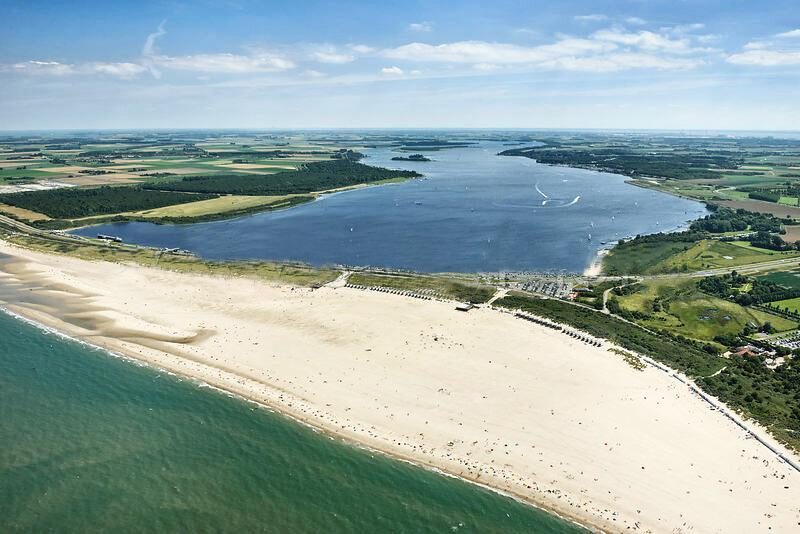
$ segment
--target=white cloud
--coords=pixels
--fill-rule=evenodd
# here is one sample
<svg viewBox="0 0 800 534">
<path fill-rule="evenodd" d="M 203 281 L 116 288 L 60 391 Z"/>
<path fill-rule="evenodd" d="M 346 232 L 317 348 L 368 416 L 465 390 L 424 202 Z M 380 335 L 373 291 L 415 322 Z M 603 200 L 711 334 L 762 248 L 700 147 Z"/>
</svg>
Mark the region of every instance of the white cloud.
<svg viewBox="0 0 800 534">
<path fill-rule="evenodd" d="M 648 22 L 647 21 L 641 18 L 633 16 L 625 18 L 625 22 L 631 25 L 644 25 Z"/>
<path fill-rule="evenodd" d="M 788 39 L 795 38 L 800 38 L 800 29 L 795 29 L 793 30 L 776 34 L 775 37 L 782 38 L 790 38 Z"/>
<path fill-rule="evenodd" d="M 158 55 L 150 58 L 153 63 L 161 68 L 199 72 L 237 74 L 273 72 L 292 69 L 295 65 L 292 61 L 272 54 L 262 52 L 248 55 L 225 53 L 187 55 L 183 56 L 174 56 Z"/>
<path fill-rule="evenodd" d="M 426 21 L 411 23 L 407 26 L 409 30 L 415 32 L 431 32 L 433 29 L 433 24 Z"/>
<path fill-rule="evenodd" d="M 342 64 L 354 61 L 355 57 L 352 55 L 339 53 L 332 51 L 315 51 L 313 55 L 314 60 L 322 63 L 335 64 Z"/>
<path fill-rule="evenodd" d="M 608 20 L 608 16 L 601 14 L 589 14 L 587 15 L 582 15 L 574 16 L 573 19 L 579 22 L 600 22 Z"/>
<path fill-rule="evenodd" d="M 435 45 L 420 43 L 412 43 L 384 51 L 384 55 L 389 58 L 413 61 L 479 64 L 514 64 L 539 63 L 563 55 L 609 51 L 617 45 L 582 39 L 564 39 L 554 44 L 529 47 L 500 43 L 492 43 L 480 41 L 465 41 Z"/>
<path fill-rule="evenodd" d="M 690 42 L 687 38 L 675 39 L 650 31 L 628 32 L 617 30 L 608 29 L 595 32 L 592 37 L 596 39 L 639 48 L 651 51 L 686 52 L 691 50 Z"/>
<path fill-rule="evenodd" d="M 159 54 L 156 45 L 159 38 L 167 34 L 164 21 L 158 27 L 156 32 L 149 34 L 146 39 L 142 50 L 144 66 L 149 69 L 155 77 L 161 77 L 158 68 L 209 73 L 241 74 L 270 72 L 287 70 L 295 67 L 293 62 L 278 55 L 256 49 L 247 55 L 227 53 L 212 53 L 178 56 L 172 56 Z"/>
<path fill-rule="evenodd" d="M 521 27 L 520 28 L 516 28 L 510 31 L 512 34 L 530 37 L 538 36 L 540 33 L 539 31 L 531 28 Z"/>
<path fill-rule="evenodd" d="M 694 46 L 697 37 L 690 35 L 675 37 L 665 33 L 649 31 L 631 32 L 618 28 L 595 31 L 587 38 L 562 36 L 553 43 L 533 46 L 481 41 L 465 41 L 437 44 L 415 42 L 382 51 L 382 56 L 392 59 L 418 63 L 422 62 L 471 65 L 476 71 L 490 71 L 505 66 L 516 65 L 527 68 L 553 69 L 594 72 L 607 72 L 631 69 L 685 69 L 697 67 L 707 62 L 702 58 L 713 50 Z"/>
<path fill-rule="evenodd" d="M 581 58 L 573 57 L 562 57 L 542 64 L 543 67 L 572 71 L 593 72 L 614 72 L 633 69 L 672 70 L 679 69 L 693 69 L 705 63 L 701 59 L 678 57 L 666 57 L 648 53 L 628 52 L 620 52 L 602 56 Z"/>
<path fill-rule="evenodd" d="M 402 76 L 405 72 L 400 68 L 396 66 L 392 66 L 390 67 L 385 67 L 381 69 L 381 74 L 385 75 L 396 76 Z"/>
<path fill-rule="evenodd" d="M 800 38 L 800 29 L 775 34 L 773 39 L 757 40 L 746 43 L 740 52 L 728 55 L 726 61 L 731 64 L 762 67 L 775 67 L 800 65 L 800 45 L 793 39 Z"/>
<path fill-rule="evenodd" d="M 354 52 L 358 54 L 367 54 L 375 52 L 375 48 L 366 45 L 360 44 L 352 44 L 347 46 Z"/>
<path fill-rule="evenodd" d="M 662 28 L 662 31 L 668 32 L 673 34 L 680 35 L 691 33 L 705 28 L 705 24 L 701 23 L 691 23 L 687 24 L 682 24 L 670 27 Z"/>
<path fill-rule="evenodd" d="M 757 48 L 730 55 L 726 59 L 726 61 L 733 64 L 767 67 L 800 65 L 800 51 L 784 50 L 773 50 L 761 48 Z"/>
<path fill-rule="evenodd" d="M 70 75 L 76 73 L 74 66 L 54 61 L 47 61 L 32 60 L 2 67 L 4 71 L 26 74 L 59 76 Z"/>
<path fill-rule="evenodd" d="M 1 71 L 27 75 L 55 76 L 86 75 L 100 74 L 123 78 L 132 78 L 146 71 L 146 67 L 140 64 L 127 62 L 95 62 L 80 64 L 67 64 L 54 61 L 46 61 L 33 60 L 0 67 Z"/>
<path fill-rule="evenodd" d="M 111 63 L 97 62 L 88 64 L 84 67 L 88 72 L 110 75 L 122 78 L 132 78 L 149 70 L 143 65 L 136 63 L 127 62 Z"/>
</svg>

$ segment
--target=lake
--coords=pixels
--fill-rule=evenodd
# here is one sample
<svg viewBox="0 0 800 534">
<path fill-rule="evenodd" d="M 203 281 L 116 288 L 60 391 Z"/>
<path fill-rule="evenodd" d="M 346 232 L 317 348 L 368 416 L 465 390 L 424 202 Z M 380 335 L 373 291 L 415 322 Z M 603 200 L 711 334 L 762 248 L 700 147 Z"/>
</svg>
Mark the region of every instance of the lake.
<svg viewBox="0 0 800 534">
<path fill-rule="evenodd" d="M 427 272 L 552 271 L 581 272 L 596 258 L 598 250 L 621 238 L 682 228 L 687 222 L 707 214 L 703 204 L 626 184 L 623 176 L 589 170 L 541 165 L 530 159 L 495 155 L 509 146 L 496 142 L 481 142 L 473 146 L 430 152 L 431 162 L 391 162 L 398 153 L 386 148 L 369 149 L 364 163 L 393 168 L 414 169 L 426 175 L 424 179 L 364 188 L 325 196 L 314 202 L 285 210 L 255 214 L 231 220 L 183 225 L 159 225 L 138 222 L 110 224 L 80 229 L 73 233 L 92 237 L 99 233 L 118 235 L 129 243 L 189 250 L 206 259 L 248 259 L 297 260 L 316 265 L 336 264 L 398 268 Z"/>
</svg>

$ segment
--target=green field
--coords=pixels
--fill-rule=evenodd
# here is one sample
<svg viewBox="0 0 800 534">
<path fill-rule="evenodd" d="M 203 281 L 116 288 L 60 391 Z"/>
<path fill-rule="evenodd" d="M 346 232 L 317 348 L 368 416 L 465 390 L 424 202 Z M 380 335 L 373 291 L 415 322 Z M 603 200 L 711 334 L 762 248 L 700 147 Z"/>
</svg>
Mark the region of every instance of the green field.
<svg viewBox="0 0 800 534">
<path fill-rule="evenodd" d="M 374 287 L 385 287 L 411 291 L 422 291 L 431 290 L 437 294 L 465 302 L 482 303 L 490 299 L 496 291 L 493 287 L 481 284 L 472 280 L 455 280 L 441 276 L 434 276 L 418 274 L 388 274 L 362 273 L 358 272 L 351 275 L 347 281 L 352 284 Z"/>
<path fill-rule="evenodd" d="M 796 329 L 798 324 L 779 316 L 739 305 L 734 302 L 707 295 L 696 288 L 694 281 L 654 280 L 642 283 L 640 291 L 630 295 L 615 297 L 624 310 L 637 312 L 647 317 L 636 320 L 642 325 L 652 329 L 666 330 L 672 333 L 705 342 L 712 342 L 717 335 L 736 335 L 749 323 L 760 325 L 768 322 L 778 331 L 786 331 Z"/>
<path fill-rule="evenodd" d="M 688 272 L 727 267 L 732 267 L 787 257 L 800 256 L 799 251 L 775 251 L 753 247 L 749 243 L 741 241 L 727 242 L 711 239 L 705 239 L 695 243 L 666 241 L 649 243 L 642 243 L 613 250 L 604 260 L 603 267 L 604 273 L 621 275 L 632 274 L 658 274 Z"/>
<path fill-rule="evenodd" d="M 791 312 L 800 312 L 800 298 L 792 298 L 794 299 L 789 299 L 773 302 L 771 304 L 781 309 L 785 309 Z"/>
<path fill-rule="evenodd" d="M 655 266 L 675 255 L 692 247 L 692 243 L 682 242 L 656 242 L 652 243 L 645 243 L 613 249 L 603 260 L 603 273 L 611 275 L 617 275 L 640 274 L 652 272 Z"/>
<path fill-rule="evenodd" d="M 760 279 L 769 281 L 788 288 L 796 289 L 800 289 L 800 269 L 796 269 L 789 271 L 782 271 L 770 273 L 759 277 Z"/>
<path fill-rule="evenodd" d="M 753 247 L 745 242 L 724 242 L 716 240 L 703 240 L 689 248 L 650 267 L 645 272 L 649 274 L 694 271 L 743 265 L 787 257 L 798 256 L 798 251 L 784 252 L 774 251 Z"/>
<path fill-rule="evenodd" d="M 298 197 L 301 195 L 269 196 L 248 196 L 228 195 L 201 201 L 167 206 L 149 210 L 135 212 L 136 215 L 146 218 L 158 219 L 163 218 L 190 218 L 203 217 L 214 214 L 226 214 L 232 212 L 240 212 L 244 210 L 251 210 L 257 208 L 273 208 L 289 204 L 290 199 Z M 304 196 L 304 200 L 312 198 Z"/>
</svg>

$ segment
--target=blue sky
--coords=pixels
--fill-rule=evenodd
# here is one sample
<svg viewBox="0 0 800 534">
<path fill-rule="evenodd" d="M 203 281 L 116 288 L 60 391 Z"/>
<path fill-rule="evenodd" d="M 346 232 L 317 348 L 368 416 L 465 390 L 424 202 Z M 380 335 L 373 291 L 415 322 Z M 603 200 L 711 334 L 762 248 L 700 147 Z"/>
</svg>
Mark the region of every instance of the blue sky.
<svg viewBox="0 0 800 534">
<path fill-rule="evenodd" d="M 71 2 L 5 0 L 0 6 L 0 129 L 238 127 L 244 128 L 421 127 L 582 128 L 800 130 L 800 7 L 795 0 L 742 0 L 514 1 L 275 2 L 242 0 Z"/>
</svg>

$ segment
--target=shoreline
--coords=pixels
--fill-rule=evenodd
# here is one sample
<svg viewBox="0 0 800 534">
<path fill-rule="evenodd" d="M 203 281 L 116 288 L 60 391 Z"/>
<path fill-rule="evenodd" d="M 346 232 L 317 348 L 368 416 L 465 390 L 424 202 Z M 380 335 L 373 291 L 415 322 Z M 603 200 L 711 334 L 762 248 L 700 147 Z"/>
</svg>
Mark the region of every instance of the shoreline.
<svg viewBox="0 0 800 534">
<path fill-rule="evenodd" d="M 590 525 L 581 523 L 577 518 L 564 515 L 555 510 L 545 508 L 536 502 L 519 494 L 483 483 L 475 479 L 459 475 L 443 469 L 432 463 L 421 462 L 412 458 L 399 455 L 388 450 L 374 447 L 332 431 L 308 418 L 301 417 L 292 412 L 271 403 L 264 402 L 231 388 L 205 380 L 189 374 L 180 373 L 124 351 L 120 352 L 70 335 L 56 328 L 13 311 L 0 304 L 0 312 L 39 330 L 46 335 L 53 335 L 71 343 L 75 343 L 108 357 L 122 360 L 128 364 L 146 368 L 152 371 L 166 374 L 177 380 L 187 380 L 199 388 L 209 389 L 216 393 L 253 405 L 274 415 L 285 418 L 315 432 L 363 451 L 382 455 L 387 458 L 430 471 L 449 478 L 455 479 L 508 498 L 591 532 L 600 532 Z"/>
<path fill-rule="evenodd" d="M 681 428 L 687 422 L 672 410 L 661 413 L 660 402 L 644 401 L 650 408 L 639 406 L 642 401 L 633 402 L 629 395 L 640 389 L 647 397 L 662 390 L 663 399 L 676 398 L 681 406 L 704 420 L 703 425 L 710 425 L 710 433 L 727 445 L 738 445 L 724 442 L 729 439 L 743 442 L 739 445 L 751 448 L 741 436 L 736 440 L 732 429 L 720 426 L 720 421 L 709 417 L 698 404 L 701 400 L 687 397 L 687 392 L 675 391 L 675 385 L 650 371 L 639 374 L 604 350 L 590 349 L 579 344 L 566 341 L 563 336 L 538 331 L 506 314 L 487 309 L 476 310 L 467 315 L 458 315 L 449 303 L 423 303 L 374 292 L 360 293 L 356 290 L 323 288 L 316 291 L 234 278 L 230 279 L 161 272 L 152 269 L 78 260 L 35 253 L 0 243 L 0 248 L 25 263 L 16 278 L 41 289 L 44 294 L 56 287 L 57 292 L 76 295 L 75 302 L 66 298 L 53 308 L 59 315 L 50 317 L 46 311 L 14 306 L 11 311 L 60 332 L 68 331 L 71 336 L 108 351 L 117 352 L 134 359 L 201 383 L 205 382 L 224 391 L 252 401 L 356 445 L 460 478 L 502 493 L 585 526 L 613 531 L 619 529 L 635 516 L 635 507 L 642 504 L 628 501 L 637 498 L 635 493 L 626 493 L 623 485 L 607 482 L 592 490 L 591 477 L 576 486 L 575 479 L 584 477 L 584 469 L 597 470 L 595 459 L 622 446 L 627 452 L 603 468 L 603 479 L 620 470 L 629 470 L 633 457 L 641 456 L 641 462 L 651 463 L 656 460 L 634 443 L 634 447 L 618 444 L 606 453 L 601 451 L 589 452 L 582 443 L 594 430 L 581 439 L 586 427 L 575 429 L 575 416 L 594 425 L 598 430 L 612 424 L 613 418 L 604 423 L 609 414 L 604 409 L 590 416 L 571 407 L 576 402 L 585 410 L 595 410 L 596 396 L 606 397 L 606 403 L 616 398 L 603 384 L 593 384 L 585 380 L 627 383 L 633 389 L 612 402 L 635 419 L 640 412 L 641 426 L 632 427 L 626 440 L 638 440 L 651 427 L 651 432 L 659 433 L 660 424 L 653 426 L 651 409 Z M 142 338 L 143 321 L 153 319 L 147 310 L 148 296 L 160 304 L 178 309 L 182 306 L 181 295 L 194 300 L 201 294 L 210 299 L 223 287 L 233 292 L 253 293 L 253 288 L 274 300 L 283 311 L 299 305 L 301 321 L 307 320 L 309 324 L 286 323 L 266 314 L 258 328 L 267 330 L 293 345 L 302 344 L 302 340 L 296 337 L 299 332 L 315 337 L 321 336 L 312 346 L 330 348 L 332 361 L 340 358 L 326 366 L 323 360 L 315 360 L 326 385 L 339 375 L 339 381 L 352 380 L 350 385 L 324 386 L 302 361 L 293 361 L 308 354 L 302 349 L 278 343 L 267 351 L 280 347 L 297 356 L 288 355 L 284 364 L 271 364 L 265 368 L 252 367 L 258 362 L 250 355 L 240 354 L 240 360 L 225 352 L 229 358 L 223 358 L 213 342 L 215 338 L 223 336 L 222 328 L 240 328 L 241 321 L 236 314 L 234 322 L 209 324 L 215 317 L 208 313 L 202 317 L 185 315 L 181 321 L 146 325 L 152 338 Z M 422 342 L 413 334 L 405 340 L 412 345 L 402 358 L 377 356 L 382 350 L 375 345 L 390 347 L 391 343 L 380 343 L 377 337 L 356 335 L 355 341 L 362 345 L 362 353 L 366 342 L 375 356 L 368 354 L 366 358 L 345 356 L 354 350 L 350 339 L 347 343 L 339 337 L 356 326 L 347 320 L 344 327 L 334 325 L 339 311 L 358 306 L 363 308 L 352 317 L 366 319 L 362 314 L 385 314 L 401 322 L 418 324 L 408 315 L 429 312 L 449 326 L 435 330 L 440 339 L 443 335 L 449 347 L 440 348 L 441 341 L 435 342 L 430 333 L 421 332 Z M 572 360 L 567 361 L 537 356 L 522 358 L 498 349 L 488 353 L 494 357 L 489 362 L 474 360 L 475 355 L 485 354 L 483 346 L 491 347 L 496 344 L 494 340 L 482 340 L 480 336 L 496 330 L 501 327 L 514 340 L 543 345 L 554 351 L 570 351 Z M 505 447 L 512 447 L 513 440 L 536 439 L 533 451 L 541 450 L 552 464 L 549 468 L 534 459 L 528 460 L 517 454 L 503 460 L 503 466 L 494 465 L 496 454 L 485 447 L 502 447 L 502 441 L 506 441 Z M 497 410 L 479 407 L 485 403 L 476 396 L 482 390 L 485 398 L 498 398 L 499 405 L 517 404 L 522 414 L 508 413 L 501 426 L 495 426 L 492 417 Z M 516 366 L 530 368 L 522 374 L 533 372 L 532 377 L 542 375 L 541 379 L 534 379 L 539 388 L 548 389 L 543 395 L 519 387 L 529 383 L 526 378 L 510 391 L 518 374 Z M 68 317 L 79 314 L 84 321 L 90 316 L 101 318 L 100 327 L 93 329 L 71 327 L 59 317 Z M 625 493 L 623 500 L 628 505 L 601 510 L 617 500 L 607 501 L 604 487 Z M 565 404 L 554 398 L 550 393 L 569 396 L 570 387 L 579 386 L 572 395 L 591 387 L 593 392 L 586 397 L 575 397 Z M 373 412 L 382 410 L 379 406 L 385 403 L 394 406 L 388 411 L 407 410 L 420 413 L 405 418 L 386 413 L 379 417 Z M 109 277 L 118 281 L 107 286 L 92 280 L 99 270 L 109 271 Z M 335 329 L 310 332 L 307 327 L 321 317 Z M 534 430 L 512 430 L 515 418 L 523 423 L 531 420 L 539 422 Z M 165 288 L 185 283 L 181 293 L 161 301 Z M 93 304 L 87 309 L 85 290 L 75 286 L 87 283 L 99 294 L 87 299 Z M 661 519 L 652 510 L 641 520 L 657 528 Z M 551 422 L 545 419 L 556 415 L 539 406 L 543 401 L 560 413 L 566 409 L 567 415 L 559 415 Z M 399 361 L 413 356 L 423 350 L 426 356 L 410 366 Z M 493 430 L 489 433 L 501 439 L 497 442 L 489 440 L 480 428 L 488 424 Z M 563 469 L 582 458 L 589 460 L 578 473 L 577 466 L 568 469 L 569 474 Z M 444 388 L 446 396 L 455 398 L 436 405 L 442 393 L 435 390 L 437 384 Z M 219 298 L 214 306 L 230 306 L 231 312 L 244 311 L 235 304 L 226 304 Z M 389 326 L 380 325 L 379 330 L 389 339 L 395 334 Z M 236 334 L 224 347 L 236 348 L 232 343 L 242 343 L 241 334 Z M 449 362 L 465 362 L 469 369 L 456 371 Z M 420 422 L 426 417 L 436 421 L 435 428 L 425 427 Z M 665 472 L 660 480 L 666 489 L 670 486 L 671 477 Z M 483 446 L 468 446 L 469 438 L 486 442 Z M 485 385 L 484 376 L 493 376 L 498 385 Z M 578 431 L 575 438 L 564 442 L 560 436 Z M 145 279 L 156 288 L 152 289 L 141 287 L 139 281 Z M 573 361 L 580 361 L 591 369 L 573 368 Z M 125 334 L 114 333 L 117 325 L 125 323 Z M 573 453 L 564 455 L 558 451 L 566 444 Z M 424 428 L 425 438 L 413 438 L 415 432 Z M 496 366 L 503 361 L 513 369 L 506 371 Z M 354 366 L 343 374 L 336 374 L 340 367 Z M 316 385 L 310 389 L 302 385 L 306 380 Z M 207 290 L 199 289 L 198 284 L 215 286 Z M 386 394 L 384 398 L 373 403 L 372 397 Z M 771 460 L 761 460 L 770 463 L 770 468 L 782 469 L 780 465 L 773 466 Z M 530 467 L 536 467 L 534 478 L 530 479 Z M 754 466 L 743 465 L 752 475 Z M 490 322 L 495 327 L 482 327 L 483 322 Z M 291 330 L 292 336 L 284 336 L 286 327 Z M 190 328 L 183 321 L 199 323 Z M 412 395 L 405 391 L 414 388 L 418 390 Z M 763 452 L 753 449 L 756 456 L 763 456 Z M 661 439 L 670 440 L 670 434 L 664 434 Z M 641 477 L 634 469 L 629 475 Z M 274 336 L 268 336 L 255 339 L 263 341 Z M 445 359 L 448 363 L 437 364 L 439 359 Z M 547 381 L 546 376 L 551 376 L 555 383 Z M 215 332 L 203 332 L 198 326 Z M 577 491 L 584 484 L 590 484 L 583 490 Z M 186 310 L 196 315 L 200 310 Z M 400 334 L 411 327 L 401 327 Z M 700 465 L 713 459 L 705 458 Z M 461 429 L 462 424 L 473 429 Z M 432 438 L 427 437 L 429 433 L 437 434 Z M 661 472 L 656 464 L 656 475 Z M 659 504 L 652 501 L 650 508 Z M 447 452 L 439 454 L 440 447 Z M 735 453 L 729 460 L 735 462 Z M 375 381 L 373 388 L 367 383 Z M 724 438 L 717 432 L 730 436 Z M 428 386 L 422 384 L 427 378 Z"/>
</svg>

